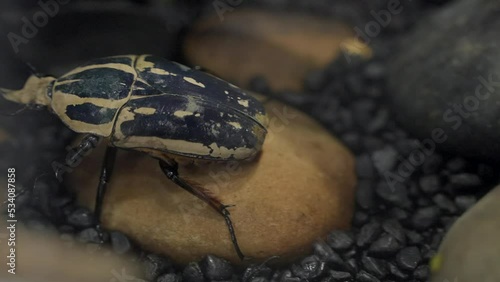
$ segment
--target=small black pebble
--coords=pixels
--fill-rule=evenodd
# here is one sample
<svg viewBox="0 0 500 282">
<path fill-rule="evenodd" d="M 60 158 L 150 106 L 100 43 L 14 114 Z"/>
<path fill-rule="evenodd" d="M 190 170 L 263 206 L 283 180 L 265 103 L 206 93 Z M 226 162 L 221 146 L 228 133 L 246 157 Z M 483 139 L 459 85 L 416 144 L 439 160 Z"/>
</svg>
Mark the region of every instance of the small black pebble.
<svg viewBox="0 0 500 282">
<path fill-rule="evenodd" d="M 439 191 L 439 190 L 441 186 L 441 181 L 439 176 L 435 174 L 431 175 L 427 175 L 420 177 L 419 182 L 420 189 L 425 193 L 428 194 L 434 194 Z"/>
<path fill-rule="evenodd" d="M 354 244 L 354 240 L 352 235 L 345 231 L 341 231 L 337 230 L 330 233 L 327 238 L 327 243 L 335 250 L 341 252 L 348 250 Z"/>
<path fill-rule="evenodd" d="M 356 158 L 356 171 L 358 178 L 362 179 L 367 178 L 365 179 L 370 179 L 374 177 L 375 175 L 375 169 L 373 165 L 373 163 L 369 155 L 361 155 Z"/>
<path fill-rule="evenodd" d="M 384 148 L 373 152 L 371 156 L 374 166 L 380 175 L 384 176 L 386 172 L 391 171 L 395 166 L 397 162 L 397 159 L 398 153 L 394 147 L 390 146 L 385 146 Z"/>
<path fill-rule="evenodd" d="M 67 216 L 67 220 L 69 224 L 75 226 L 79 228 L 86 228 L 92 226 L 94 223 L 94 219 L 92 213 L 86 208 L 76 208 L 72 213 Z"/>
<path fill-rule="evenodd" d="M 346 269 L 346 265 L 345 262 L 341 256 L 334 252 L 325 260 L 325 261 L 330 268 L 334 270 L 344 270 Z"/>
<path fill-rule="evenodd" d="M 252 281 L 256 278 L 266 278 L 270 277 L 272 273 L 272 269 L 266 265 L 264 264 L 260 264 L 256 265 L 254 264 L 246 268 L 242 276 L 242 281 L 244 282 L 248 282 Z"/>
<path fill-rule="evenodd" d="M 388 203 L 401 208 L 412 208 L 412 203 L 408 195 L 406 186 L 398 182 L 391 186 L 384 179 L 378 182 L 376 189 L 376 192 L 378 196 Z"/>
<path fill-rule="evenodd" d="M 367 135 L 369 136 L 364 136 L 362 140 L 363 142 L 364 149 L 369 152 L 378 150 L 382 150 L 386 145 L 386 143 L 382 140 L 381 139 L 371 135 Z"/>
<path fill-rule="evenodd" d="M 364 69 L 363 74 L 367 79 L 376 80 L 380 79 L 384 77 L 386 73 L 386 66 L 382 63 L 375 62 L 371 62 L 366 65 Z"/>
<path fill-rule="evenodd" d="M 407 281 L 408 277 L 408 275 L 401 271 L 397 266 L 392 263 L 388 263 L 388 269 L 390 274 L 396 278 L 401 281 Z"/>
<path fill-rule="evenodd" d="M 380 224 L 376 222 L 371 222 L 366 224 L 361 228 L 361 229 L 357 237 L 357 241 L 356 243 L 358 247 L 362 247 L 366 246 L 371 243 L 377 238 L 380 233 L 382 229 Z"/>
<path fill-rule="evenodd" d="M 221 258 L 215 257 L 217 256 L 208 255 L 201 261 L 200 266 L 205 275 L 206 278 L 210 280 L 223 280 L 230 279 L 234 272 L 232 265 L 228 261 Z"/>
<path fill-rule="evenodd" d="M 198 263 L 194 262 L 192 262 L 184 268 L 182 275 L 182 281 L 189 282 L 204 282 L 205 280 L 203 273 Z"/>
<path fill-rule="evenodd" d="M 314 253 L 323 259 L 327 258 L 334 253 L 334 252 L 330 246 L 324 242 L 322 241 L 318 242 L 317 242 L 313 244 Z"/>
<path fill-rule="evenodd" d="M 397 220 L 393 219 L 389 219 L 389 220 L 384 221 L 382 225 L 382 229 L 396 238 L 400 243 L 405 244 L 406 240 L 405 233 L 405 231 L 401 224 Z"/>
<path fill-rule="evenodd" d="M 388 109 L 382 108 L 377 111 L 377 112 L 370 122 L 365 126 L 365 131 L 370 134 L 373 134 L 382 129 L 386 124 L 389 118 L 389 113 Z"/>
<path fill-rule="evenodd" d="M 154 280 L 158 278 L 159 276 L 172 270 L 172 263 L 166 258 L 165 257 L 154 254 L 149 254 L 143 260 L 145 275 L 148 280 Z"/>
<path fill-rule="evenodd" d="M 326 75 L 325 71 L 321 70 L 313 70 L 306 75 L 305 82 L 305 87 L 310 90 L 313 91 L 317 91 L 324 87 L 326 80 Z"/>
<path fill-rule="evenodd" d="M 429 206 L 431 207 L 426 207 L 418 209 L 414 214 L 412 218 L 412 224 L 416 230 L 423 230 L 427 229 L 431 227 L 437 222 L 439 218 L 440 212 L 439 208 L 435 206 Z"/>
<path fill-rule="evenodd" d="M 176 274 L 172 273 L 166 273 L 168 274 L 164 274 L 157 278 L 156 282 L 181 282 L 182 280 L 180 276 Z"/>
<path fill-rule="evenodd" d="M 408 239 L 408 243 L 414 245 L 416 245 L 422 242 L 423 238 L 424 237 L 420 234 L 412 230 L 410 230 L 406 232 L 406 235 Z"/>
<path fill-rule="evenodd" d="M 305 258 L 301 261 L 300 265 L 295 265 L 297 264 L 292 265 L 292 273 L 296 276 L 302 279 L 311 280 L 316 278 L 322 275 L 325 270 L 325 263 L 318 258 L 318 257 L 313 255 Z"/>
<path fill-rule="evenodd" d="M 380 280 L 378 278 L 371 274 L 363 270 L 361 270 L 356 276 L 356 281 L 359 282 L 379 282 Z"/>
<path fill-rule="evenodd" d="M 376 241 L 371 244 L 368 250 L 369 254 L 375 257 L 383 258 L 387 258 L 394 254 L 401 248 L 401 244 L 392 235 L 385 233 L 379 237 Z"/>
<path fill-rule="evenodd" d="M 360 152 L 361 148 L 360 143 L 360 134 L 359 134 L 355 132 L 346 132 L 340 136 L 340 138 L 347 147 L 351 149 L 354 153 Z"/>
<path fill-rule="evenodd" d="M 75 229 L 73 226 L 69 225 L 62 225 L 58 227 L 58 231 L 61 233 L 74 233 Z"/>
<path fill-rule="evenodd" d="M 357 185 L 356 194 L 356 200 L 358 205 L 362 208 L 366 210 L 368 210 L 374 207 L 375 203 L 375 194 L 372 182 L 371 180 L 360 180 Z"/>
<path fill-rule="evenodd" d="M 421 281 L 427 281 L 429 277 L 430 273 L 430 270 L 428 265 L 422 265 L 416 268 L 416 269 L 413 273 L 413 277 Z"/>
<path fill-rule="evenodd" d="M 482 185 L 482 181 L 480 177 L 478 175 L 469 173 L 462 173 L 458 174 L 450 175 L 449 180 L 451 184 L 458 188 L 474 188 Z"/>
<path fill-rule="evenodd" d="M 131 243 L 127 236 L 121 232 L 113 231 L 114 232 L 110 232 L 110 236 L 112 247 L 114 252 L 118 254 L 124 254 L 130 251 L 132 247 Z"/>
<path fill-rule="evenodd" d="M 301 282 L 302 280 L 298 277 L 294 277 L 291 271 L 292 270 L 284 270 L 281 275 L 279 280 L 277 281 L 290 282 Z"/>
<path fill-rule="evenodd" d="M 362 263 L 363 269 L 364 269 L 368 272 L 374 275 L 378 278 L 381 279 L 385 277 L 387 273 L 386 264 L 387 263 L 383 260 L 378 259 L 365 255 L 364 254 L 361 261 Z"/>
<path fill-rule="evenodd" d="M 268 282 L 269 280 L 267 278 L 263 277 L 256 277 L 251 280 L 249 281 L 252 282 Z M 231 279 L 230 281 L 232 281 Z"/>
<path fill-rule="evenodd" d="M 100 240 L 99 235 L 96 229 L 94 228 L 88 228 L 81 231 L 77 234 L 77 240 L 84 243 L 100 243 Z"/>
<path fill-rule="evenodd" d="M 413 247 L 407 247 L 401 250 L 396 256 L 396 261 L 399 267 L 403 269 L 410 270 L 414 270 L 418 265 L 422 259 L 420 252 L 420 251 L 417 247 L 411 246 Z"/>
<path fill-rule="evenodd" d="M 356 258 L 352 258 L 345 261 L 345 266 L 346 270 L 353 274 L 357 273 L 358 269 L 358 266 Z"/>
<path fill-rule="evenodd" d="M 472 195 L 460 195 L 455 198 L 455 203 L 458 208 L 463 212 L 467 210 L 474 205 L 477 201 L 476 197 Z"/>
<path fill-rule="evenodd" d="M 422 167 L 422 171 L 424 175 L 432 174 L 438 172 L 441 167 L 443 164 L 443 158 L 440 154 L 435 153 L 427 157 Z"/>
<path fill-rule="evenodd" d="M 333 278 L 329 281 L 335 282 L 333 281 L 351 281 L 352 277 L 352 276 L 349 272 L 337 271 L 332 270 L 330 271 L 329 272 L 329 278 Z"/>
<path fill-rule="evenodd" d="M 465 159 L 464 159 L 460 157 L 456 157 L 449 160 L 448 161 L 446 164 L 446 168 L 449 172 L 454 173 L 460 172 L 460 171 L 464 170 L 467 163 L 466 163 Z"/>
<path fill-rule="evenodd" d="M 405 222 L 409 217 L 409 215 L 407 211 L 403 209 L 397 207 L 390 209 L 390 215 L 395 219 L 401 222 Z"/>
<path fill-rule="evenodd" d="M 453 201 L 443 194 L 438 194 L 433 197 L 433 201 L 440 209 L 446 213 L 451 214 L 455 214 L 459 211 L 458 210 Z"/>
<path fill-rule="evenodd" d="M 369 215 L 366 213 L 362 211 L 359 210 L 354 213 L 354 214 L 352 222 L 354 226 L 359 227 L 360 227 L 368 222 L 369 218 Z"/>
</svg>

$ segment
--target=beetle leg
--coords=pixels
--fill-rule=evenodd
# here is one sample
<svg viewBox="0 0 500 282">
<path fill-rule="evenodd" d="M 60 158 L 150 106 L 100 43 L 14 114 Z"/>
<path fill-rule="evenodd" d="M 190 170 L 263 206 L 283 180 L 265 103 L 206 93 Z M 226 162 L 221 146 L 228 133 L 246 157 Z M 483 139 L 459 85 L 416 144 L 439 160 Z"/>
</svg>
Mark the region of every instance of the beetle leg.
<svg viewBox="0 0 500 282">
<path fill-rule="evenodd" d="M 84 137 L 81 141 L 79 145 L 70 151 L 70 152 L 65 159 L 63 163 L 57 161 L 53 161 L 52 166 L 56 177 L 61 183 L 63 179 L 63 174 L 67 172 L 71 172 L 73 168 L 75 168 L 83 159 L 87 155 L 97 146 L 101 139 L 102 138 L 96 135 L 90 134 Z"/>
<path fill-rule="evenodd" d="M 117 149 L 116 147 L 108 146 L 105 155 L 103 163 L 101 170 L 101 174 L 99 180 L 98 189 L 97 187 L 95 206 L 94 211 L 94 215 L 97 221 L 97 223 L 95 227 L 98 232 L 101 243 L 104 242 L 102 229 L 101 228 L 101 218 L 103 201 L 107 187 L 107 183 L 109 183 L 113 170 L 116 158 L 116 153 Z"/>
<path fill-rule="evenodd" d="M 230 205 L 225 205 L 215 198 L 208 193 L 203 188 L 196 185 L 193 185 L 179 177 L 178 172 L 178 167 L 177 163 L 168 163 L 160 159 L 160 168 L 169 179 L 182 188 L 205 202 L 223 216 L 226 222 L 231 238 L 231 240 L 238 255 L 240 259 L 244 259 L 245 257 L 240 248 L 238 244 L 232 222 L 230 218 L 230 214 L 227 208 Z"/>
</svg>

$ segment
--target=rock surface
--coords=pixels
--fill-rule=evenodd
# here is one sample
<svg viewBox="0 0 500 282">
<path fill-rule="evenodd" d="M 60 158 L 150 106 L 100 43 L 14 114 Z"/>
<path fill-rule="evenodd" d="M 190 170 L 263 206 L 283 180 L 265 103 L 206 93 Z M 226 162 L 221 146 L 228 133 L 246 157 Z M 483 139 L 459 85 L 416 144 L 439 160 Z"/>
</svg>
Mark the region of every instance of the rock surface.
<svg viewBox="0 0 500 282">
<path fill-rule="evenodd" d="M 371 50 L 359 41 L 355 41 L 352 28 L 344 24 L 327 18 L 315 17 L 307 14 L 270 12 L 263 10 L 247 8 L 225 13 L 222 19 L 214 13 L 196 23 L 186 38 L 184 52 L 187 58 L 192 64 L 202 66 L 221 77 L 246 88 L 255 76 L 262 76 L 266 78 L 269 85 L 273 90 L 292 90 L 296 91 L 302 89 L 307 73 L 313 69 L 323 68 L 343 52 L 360 54 L 367 57 L 371 56 Z"/>
<path fill-rule="evenodd" d="M 432 138 L 435 144 L 446 150 L 466 156 L 494 160 L 500 158 L 500 105 L 498 101 L 500 96 L 500 38 L 497 33 L 500 28 L 500 20 L 496 12 L 500 7 L 500 2 L 488 0 L 473 0 L 471 1 L 459 1 L 447 7 L 421 23 L 414 32 L 404 43 L 391 65 L 389 75 L 389 81 L 393 110 L 398 116 L 398 120 L 409 130 L 421 138 Z M 434 140 L 435 130 L 442 130 L 445 137 Z"/>
<path fill-rule="evenodd" d="M 290 260 L 311 251 L 312 243 L 334 229 L 349 227 L 353 211 L 355 178 L 353 157 L 349 151 L 312 119 L 288 106 L 275 102 L 268 102 L 266 107 L 270 117 L 270 129 L 262 153 L 257 162 L 238 165 L 232 164 L 180 167 L 180 175 L 202 184 L 226 204 L 236 205 L 229 208 L 240 245 L 246 255 L 258 260 L 279 254 L 282 261 Z M 119 151 L 114 173 L 104 204 L 104 226 L 109 229 L 122 231 L 146 249 L 169 256 L 179 264 L 201 259 L 205 254 L 213 254 L 241 264 L 230 241 L 229 234 L 223 218 L 201 201 L 170 182 L 160 171 L 157 161 L 145 155 L 130 151 Z M 69 174 L 70 187 L 75 187 L 81 202 L 92 208 L 102 155 L 102 148 L 92 153 L 73 173 Z"/>
<path fill-rule="evenodd" d="M 105 249 L 98 250 L 96 246 L 87 246 L 79 244 L 70 237 L 59 236 L 54 233 L 31 231 L 18 223 L 16 231 L 16 250 L 15 275 L 6 271 L 11 268 L 4 263 L 1 268 L 0 281 L 62 282 L 67 281 L 89 282 L 98 281 L 144 281 L 139 264 L 131 262 L 130 256 L 118 256 Z M 1 248 L 0 254 L 5 258 L 9 255 L 7 245 L 7 232 L 0 239 L 0 243 L 7 247 Z M 6 219 L 2 217 L 3 222 Z"/>
<path fill-rule="evenodd" d="M 473 207 L 460 217 L 449 230 L 440 246 L 438 253 L 431 262 L 431 267 L 434 271 L 431 281 L 435 282 L 450 281 L 500 281 L 500 246 L 499 242 L 500 234 L 500 209 L 499 205 L 500 199 L 500 186 L 498 186 L 485 196 Z"/>
</svg>

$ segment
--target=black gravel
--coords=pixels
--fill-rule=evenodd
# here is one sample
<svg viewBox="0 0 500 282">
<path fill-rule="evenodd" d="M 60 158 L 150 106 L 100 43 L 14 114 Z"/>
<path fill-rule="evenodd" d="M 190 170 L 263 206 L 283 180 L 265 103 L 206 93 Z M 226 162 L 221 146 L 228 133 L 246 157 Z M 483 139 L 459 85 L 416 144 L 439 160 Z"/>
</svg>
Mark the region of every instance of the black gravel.
<svg viewBox="0 0 500 282">
<path fill-rule="evenodd" d="M 435 253 L 446 231 L 461 214 L 471 207 L 492 187 L 498 183 L 498 167 L 492 165 L 445 154 L 438 151 L 426 156 L 418 165 L 411 165 L 412 154 L 419 151 L 421 143 L 398 126 L 385 102 L 386 61 L 395 41 L 429 11 L 448 1 L 407 1 L 408 5 L 377 38 L 370 42 L 375 54 L 372 60 L 364 61 L 352 56 L 342 56 L 325 69 L 312 72 L 306 80 L 307 94 L 281 93 L 277 96 L 313 116 L 344 142 L 355 154 L 358 179 L 355 211 L 351 229 L 347 231 L 332 231 L 325 240 L 311 246 L 311 254 L 287 266 L 275 267 L 264 264 L 255 264 L 243 269 L 215 256 L 209 256 L 198 262 L 193 262 L 185 266 L 175 265 L 168 258 L 140 250 L 125 234 L 118 232 L 105 233 L 104 238 L 117 254 L 136 254 L 143 266 L 146 281 L 171 282 L 234 281 L 427 281 L 429 277 L 428 261 Z M 0 168 L 5 171 L 7 167 L 15 165 L 23 174 L 18 177 L 24 187 L 32 187 L 35 178 L 44 172 L 50 172 L 48 165 L 54 160 L 64 159 L 64 148 L 74 136 L 56 118 L 46 113 L 34 112 L 16 118 L 16 123 L 0 119 L 0 124 L 17 142 L 7 142 L 0 150 L 5 158 L 0 161 Z M 94 219 L 89 210 L 77 207 L 71 194 L 49 176 L 39 178 L 35 189 L 18 198 L 19 220 L 32 229 L 58 230 L 64 243 L 80 243 L 92 246 L 99 241 L 98 233 L 93 227 Z M 387 1 L 361 1 L 357 4 L 339 4 L 332 8 L 330 1 L 318 1 L 316 5 L 309 1 L 261 1 L 259 5 L 270 5 L 274 8 L 301 9 L 328 15 L 339 15 L 361 27 L 373 19 L 368 11 L 378 11 L 387 6 Z M 267 93 L 270 91 L 266 80 L 260 77 L 251 82 L 253 87 Z M 357 7 L 366 13 L 348 12 Z M 16 124 L 29 125 L 21 128 Z"/>
</svg>

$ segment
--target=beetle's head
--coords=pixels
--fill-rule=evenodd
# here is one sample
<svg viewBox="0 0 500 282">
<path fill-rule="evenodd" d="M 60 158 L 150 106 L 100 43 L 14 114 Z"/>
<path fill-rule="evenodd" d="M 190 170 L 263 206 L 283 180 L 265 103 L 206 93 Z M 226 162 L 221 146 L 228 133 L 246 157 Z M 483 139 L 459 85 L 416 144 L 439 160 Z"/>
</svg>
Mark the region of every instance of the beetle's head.
<svg viewBox="0 0 500 282">
<path fill-rule="evenodd" d="M 36 105 L 49 106 L 51 98 L 48 95 L 48 88 L 50 83 L 56 79 L 50 76 L 42 77 L 38 77 L 33 75 L 28 78 L 23 88 L 19 90 L 11 90 L 0 88 L 2 94 L 4 98 L 10 101 L 23 104 L 32 105 Z"/>
</svg>

